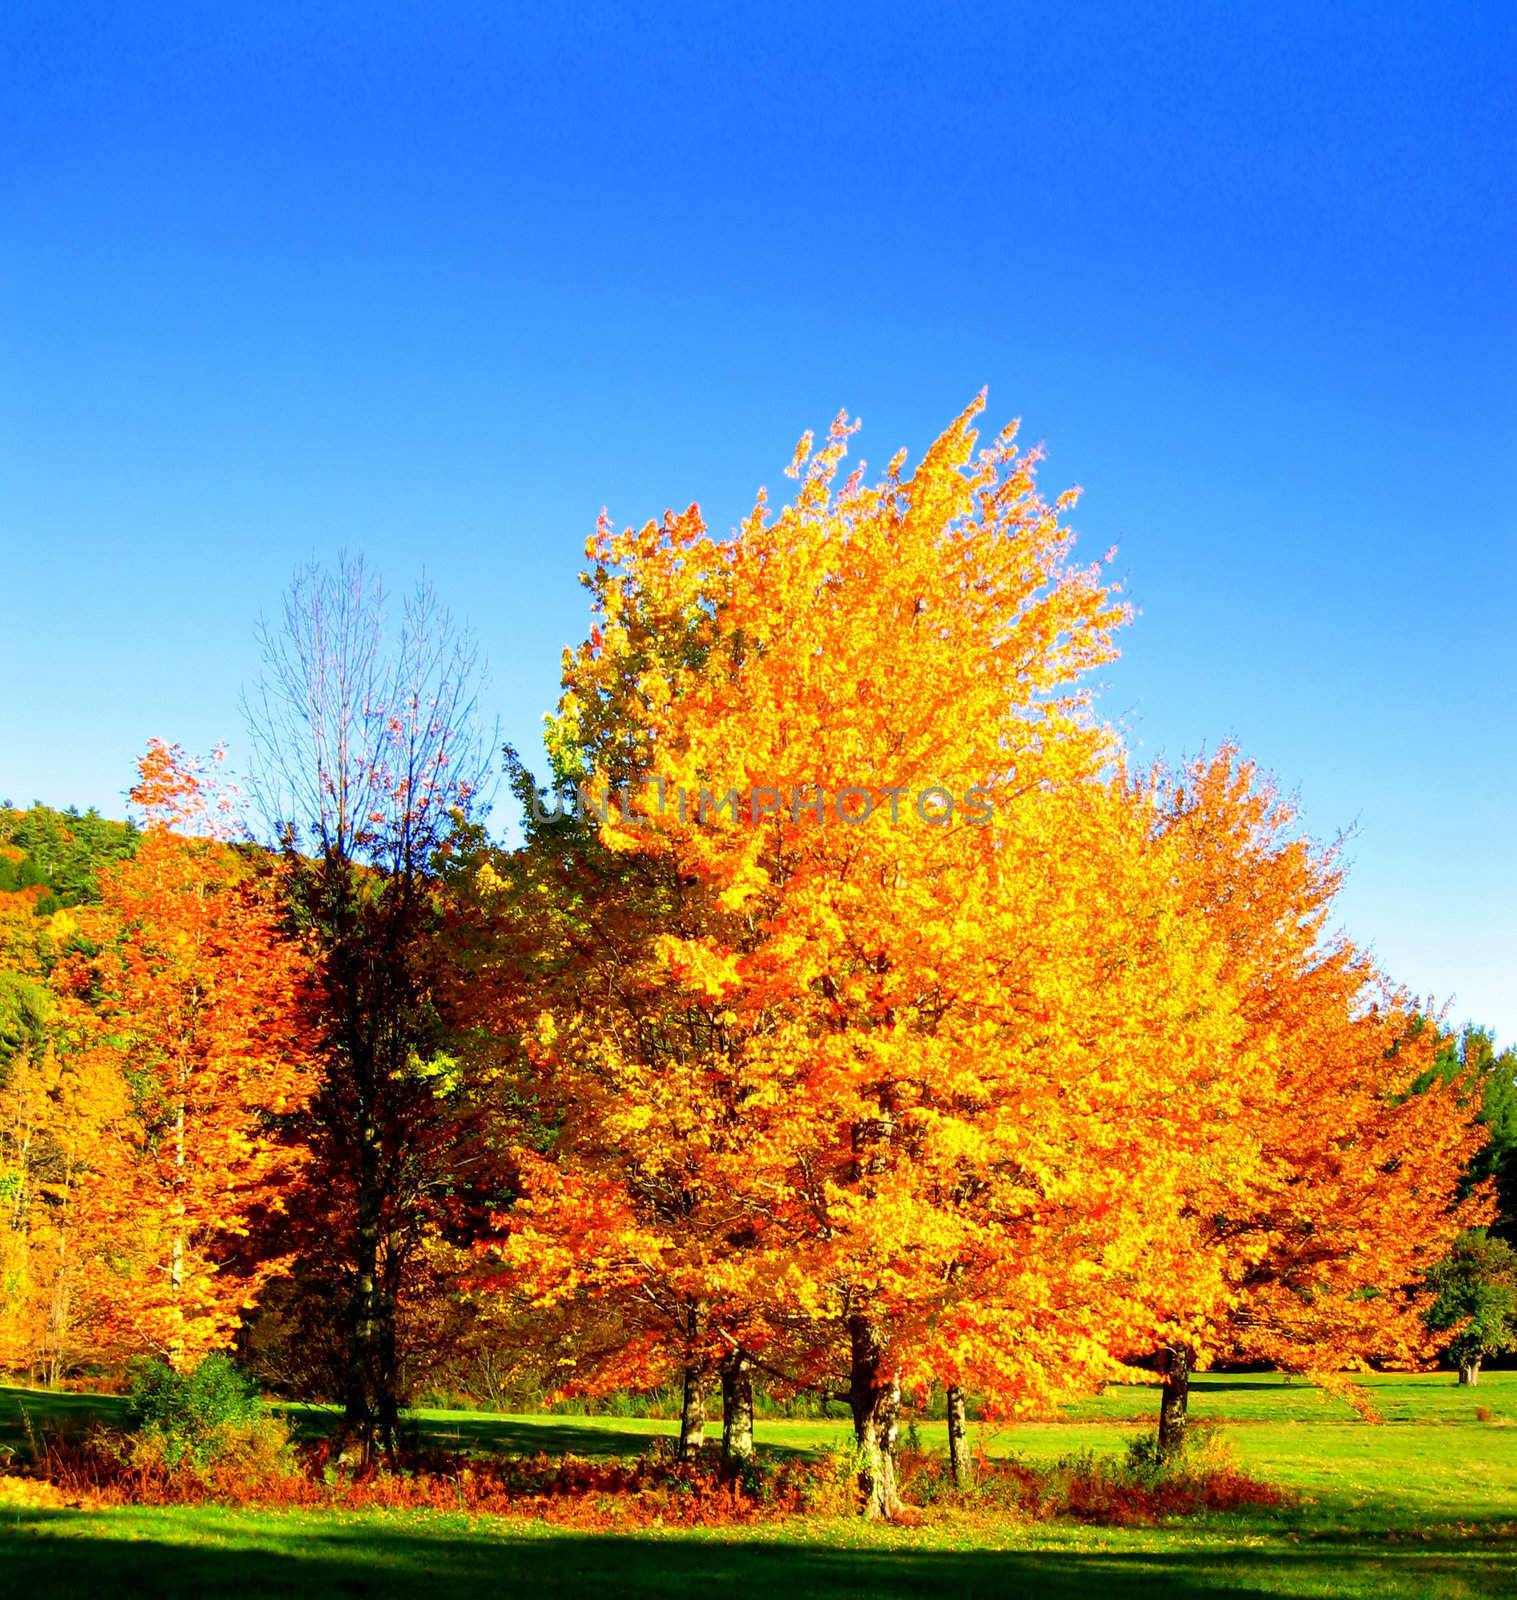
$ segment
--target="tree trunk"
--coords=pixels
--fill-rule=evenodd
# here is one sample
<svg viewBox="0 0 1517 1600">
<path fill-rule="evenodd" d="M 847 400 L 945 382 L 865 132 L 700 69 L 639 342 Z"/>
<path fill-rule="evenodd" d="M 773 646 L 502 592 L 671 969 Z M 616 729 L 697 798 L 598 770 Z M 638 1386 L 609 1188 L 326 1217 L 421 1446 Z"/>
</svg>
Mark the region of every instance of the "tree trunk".
<svg viewBox="0 0 1517 1600">
<path fill-rule="evenodd" d="M 1182 1345 L 1171 1345 L 1160 1350 L 1159 1357 L 1162 1386 L 1158 1430 L 1158 1447 L 1161 1457 L 1169 1457 L 1179 1453 L 1184 1441 L 1190 1378 L 1193 1355 L 1190 1349 Z"/>
<path fill-rule="evenodd" d="M 733 1351 L 721 1364 L 721 1376 L 723 1410 L 722 1461 L 729 1468 L 739 1466 L 752 1460 L 755 1454 L 754 1437 L 754 1413 L 751 1369 L 747 1354 L 739 1348 Z"/>
<path fill-rule="evenodd" d="M 177 1370 L 182 1369 L 185 1361 L 184 1318 L 183 1294 L 185 1259 L 183 1188 L 186 1159 L 186 1108 L 182 1087 L 176 1106 L 174 1148 L 174 1232 L 171 1244 L 170 1279 L 173 1303 L 173 1325 L 176 1331 L 169 1341 L 166 1356 L 168 1363 Z"/>
<path fill-rule="evenodd" d="M 380 1285 L 380 1241 L 383 1204 L 378 1133 L 371 1119 L 366 1116 L 360 1129 L 354 1290 L 343 1429 L 343 1437 L 359 1450 L 364 1465 L 381 1452 L 393 1455 L 398 1405 L 384 1355 L 386 1340 L 384 1297 Z"/>
<path fill-rule="evenodd" d="M 852 1361 L 850 1399 L 860 1457 L 860 1487 L 865 1497 L 864 1514 L 871 1519 L 893 1520 L 903 1508 L 898 1489 L 895 1456 L 900 1396 L 898 1380 L 885 1374 L 886 1341 L 883 1332 L 866 1316 L 854 1316 L 849 1322 Z"/>
<path fill-rule="evenodd" d="M 400 1398 L 402 1383 L 397 1336 L 397 1313 L 407 1246 L 403 1236 L 392 1231 L 386 1234 L 383 1245 L 380 1291 L 376 1307 L 377 1319 L 375 1393 L 379 1437 L 387 1453 L 394 1460 L 399 1439 Z"/>
<path fill-rule="evenodd" d="M 1459 1367 L 1459 1385 L 1474 1386 L 1478 1384 L 1481 1360 L 1481 1356 L 1477 1355 L 1461 1361 Z"/>
<path fill-rule="evenodd" d="M 956 1488 L 962 1488 L 968 1480 L 970 1470 L 968 1457 L 967 1440 L 966 1406 L 963 1391 L 957 1386 L 949 1386 L 947 1390 L 947 1426 L 950 1464 L 952 1480 Z"/>
<path fill-rule="evenodd" d="M 42 1362 L 46 1388 L 56 1388 L 61 1380 L 65 1366 L 65 1349 L 68 1339 L 72 1302 L 70 1285 L 71 1263 L 68 1252 L 70 1236 L 66 1230 L 59 1231 L 54 1262 L 54 1276 L 44 1339 Z M 65 1189 L 71 1194 L 73 1171 L 70 1167 L 65 1174 Z"/>
<path fill-rule="evenodd" d="M 704 1440 L 705 1420 L 705 1375 L 697 1366 L 686 1366 L 683 1378 L 683 1394 L 678 1452 L 681 1461 L 692 1462 L 697 1459 Z"/>
</svg>

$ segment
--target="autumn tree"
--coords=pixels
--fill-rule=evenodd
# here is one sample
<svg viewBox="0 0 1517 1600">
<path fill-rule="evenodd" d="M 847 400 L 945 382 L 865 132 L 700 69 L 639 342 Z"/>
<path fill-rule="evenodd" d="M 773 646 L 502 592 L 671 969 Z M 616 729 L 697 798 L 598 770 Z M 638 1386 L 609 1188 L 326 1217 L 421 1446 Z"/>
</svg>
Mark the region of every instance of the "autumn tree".
<svg viewBox="0 0 1517 1600">
<path fill-rule="evenodd" d="M 1183 1428 L 1189 1375 L 1194 1364 L 1222 1355 L 1325 1378 L 1376 1361 L 1415 1365 L 1427 1354 L 1425 1273 L 1461 1228 L 1482 1218 L 1486 1200 L 1462 1181 L 1483 1140 L 1470 1095 L 1456 1077 L 1428 1079 L 1437 1033 L 1421 1026 L 1411 998 L 1390 986 L 1367 957 L 1328 925 L 1342 875 L 1338 851 L 1319 848 L 1300 830 L 1292 809 L 1236 750 L 1225 748 L 1151 790 L 1160 831 L 1173 847 L 1185 918 L 1203 923 L 1218 950 L 1218 991 L 1228 994 L 1243 1027 L 1236 1051 L 1241 1115 L 1258 1137 L 1260 1160 L 1245 1185 L 1200 1166 L 1182 1209 L 1227 1263 L 1228 1294 L 1213 1310 L 1198 1315 L 1171 1293 L 1156 1300 L 1163 1391 L 1160 1447 L 1176 1449 Z"/>
<path fill-rule="evenodd" d="M 724 1341 L 733 1319 L 714 1316 L 713 1258 L 734 1217 L 700 1181 L 701 1147 L 692 1136 L 721 1087 L 681 1068 L 704 1024 L 650 950 L 650 929 L 680 926 L 680 887 L 666 859 L 606 848 L 593 815 L 543 808 L 525 768 L 514 763 L 512 779 L 524 803 L 525 845 L 513 853 L 484 850 L 456 883 L 455 911 L 469 931 L 468 1002 L 484 1026 L 521 1040 L 523 1072 L 511 1121 L 517 1179 L 510 1237 L 483 1274 L 512 1313 L 540 1331 L 557 1356 L 547 1386 L 583 1394 L 672 1380 L 683 1392 L 680 1454 L 693 1457 L 705 1433 L 705 1396 L 730 1348 Z M 622 1084 L 629 1058 L 653 1064 L 662 1075 L 659 1103 L 625 1101 Z M 728 1447 L 742 1454 L 741 1436 Z"/>
<path fill-rule="evenodd" d="M 89 1291 L 101 1265 L 83 1203 L 109 1154 L 108 1131 L 121 1118 L 126 1091 L 118 1063 L 83 1048 L 65 983 L 76 961 L 96 951 L 74 910 L 58 908 L 49 875 L 73 844 L 66 814 L 34 811 L 0 818 L 0 856 L 14 868 L 11 890 L 0 891 L 0 1262 L 0 1366 L 53 1385 L 75 1361 L 101 1354 L 92 1309 L 102 1301 Z M 81 867 L 74 899 L 97 902 L 96 878 Z M 128 835 L 135 849 L 136 834 L 117 825 L 116 840 Z"/>
<path fill-rule="evenodd" d="M 110 1113 L 101 1117 L 94 1148 L 81 1152 L 88 1250 L 113 1268 L 96 1286 L 121 1350 L 155 1350 L 181 1366 L 226 1343 L 263 1282 L 284 1264 L 276 1255 L 252 1261 L 238 1247 L 258 1219 L 281 1211 L 299 1156 L 275 1125 L 297 1109 L 310 1089 L 302 991 L 308 967 L 301 945 L 283 934 L 271 882 L 226 841 L 225 800 L 207 774 L 174 746 L 152 742 L 131 797 L 145 828 L 137 854 L 102 871 L 99 906 L 88 917 L 99 951 L 60 971 L 77 1035 L 74 1047 L 107 1085 L 119 1085 Z"/>
<path fill-rule="evenodd" d="M 112 1240 L 94 1200 L 131 1184 L 131 1166 L 118 1132 L 127 1124 L 128 1098 L 119 1064 L 101 1052 L 79 1047 L 66 1004 L 57 1007 L 47 1038 L 0 1063 L 0 1192 L 4 1206 L 0 1248 L 0 1369 L 25 1371 L 44 1384 L 55 1385 L 75 1363 L 88 1359 L 114 1359 L 143 1347 L 121 1343 L 119 1255 L 106 1249 Z"/>
<path fill-rule="evenodd" d="M 1509 1046 L 1499 1050 L 1491 1030 L 1468 1024 L 1458 1035 L 1444 1034 L 1433 1018 L 1422 1018 L 1417 1031 L 1428 1030 L 1438 1042 L 1433 1060 L 1412 1085 L 1418 1094 L 1434 1084 L 1457 1083 L 1478 1105 L 1478 1120 L 1486 1134 L 1486 1142 L 1474 1155 L 1466 1175 L 1466 1185 L 1471 1189 L 1488 1183 L 1496 1205 L 1490 1231 L 1510 1242 L 1517 1238 L 1517 1050 Z"/>
<path fill-rule="evenodd" d="M 589 548 L 596 615 L 589 641 L 570 658 L 550 744 L 558 777 L 602 802 L 596 835 L 615 894 L 586 888 L 584 853 L 558 858 L 575 916 L 556 936 L 566 980 L 541 1010 L 530 1048 L 564 1097 L 563 1137 L 528 1169 L 509 1247 L 579 1286 L 690 1309 L 687 1364 L 743 1349 L 848 1401 L 873 1515 L 897 1510 L 893 1451 L 902 1386 L 970 1382 L 1008 1412 L 1116 1370 L 1104 1336 L 1155 1271 L 1218 1293 L 1219 1268 L 1179 1233 L 1180 1176 L 1200 1152 L 1221 1171 L 1249 1150 L 1229 1133 L 1231 1017 L 1201 1003 L 1214 974 L 1204 933 L 1174 916 L 1169 852 L 1108 770 L 1114 751 L 1076 680 L 1109 657 L 1122 609 L 1095 568 L 1072 565 L 1064 499 L 1045 503 L 1010 429 L 977 451 L 973 408 L 953 424 L 908 477 L 899 456 L 878 484 L 836 479 L 851 428 L 840 422 L 820 454 L 797 453 L 798 498 L 773 519 L 764 500 L 730 539 L 713 539 L 695 510 L 619 534 L 605 522 Z"/>
<path fill-rule="evenodd" d="M 344 559 L 334 571 L 313 568 L 296 575 L 279 619 L 263 628 L 264 676 L 247 707 L 257 753 L 252 785 L 270 837 L 283 849 L 292 906 L 317 946 L 322 997 L 321 1082 L 314 1104 L 313 1144 L 336 1235 L 321 1241 L 323 1259 L 339 1264 L 347 1347 L 342 1395 L 348 1434 L 364 1453 L 393 1446 L 401 1393 L 396 1324 L 412 1265 L 456 1174 L 458 1075 L 436 999 L 443 959 L 435 871 L 439 852 L 477 799 L 490 761 L 476 718 L 478 654 L 423 583 L 405 603 L 397 632 L 388 631 L 384 593 L 359 560 Z"/>
<path fill-rule="evenodd" d="M 59 1148 L 56 1098 L 57 1060 L 54 1044 L 55 1001 L 44 983 L 16 971 L 0 972 L 0 1209 L 0 1370 L 29 1369 L 55 1381 L 61 1352 L 49 1333 L 60 1333 L 66 1290 L 60 1261 L 58 1215 L 47 1203 L 48 1184 L 67 1160 Z"/>
</svg>

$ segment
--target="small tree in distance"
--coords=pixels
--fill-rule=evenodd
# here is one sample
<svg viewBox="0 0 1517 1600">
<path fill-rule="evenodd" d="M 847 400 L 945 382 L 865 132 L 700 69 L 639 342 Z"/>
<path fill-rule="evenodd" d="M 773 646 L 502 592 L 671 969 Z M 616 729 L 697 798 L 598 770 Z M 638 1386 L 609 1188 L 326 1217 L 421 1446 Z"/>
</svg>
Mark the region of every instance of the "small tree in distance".
<svg viewBox="0 0 1517 1600">
<path fill-rule="evenodd" d="M 1445 1348 L 1458 1367 L 1460 1385 L 1476 1385 L 1483 1358 L 1517 1348 L 1517 1251 L 1482 1228 L 1473 1228 L 1461 1235 L 1448 1257 L 1429 1273 L 1429 1285 L 1436 1296 L 1428 1312 L 1428 1327 L 1434 1332 L 1452 1332 Z"/>
</svg>

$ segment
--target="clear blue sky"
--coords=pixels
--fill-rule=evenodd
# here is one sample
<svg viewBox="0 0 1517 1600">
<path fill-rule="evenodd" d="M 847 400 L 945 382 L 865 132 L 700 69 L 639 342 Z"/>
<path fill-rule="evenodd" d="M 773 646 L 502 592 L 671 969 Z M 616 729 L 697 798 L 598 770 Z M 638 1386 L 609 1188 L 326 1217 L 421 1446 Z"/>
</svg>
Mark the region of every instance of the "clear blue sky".
<svg viewBox="0 0 1517 1600">
<path fill-rule="evenodd" d="M 1517 633 L 1512 624 L 1517 561 L 1517 10 L 1491 5 L 593 7 L 9 1 L 0 17 L 0 633 L 0 795 L 120 810 L 134 755 L 150 735 L 239 747 L 238 689 L 255 671 L 253 624 L 300 560 L 359 547 L 399 586 L 423 567 L 483 639 L 504 732 L 529 749 L 556 688 L 559 649 L 584 633 L 581 546 L 602 503 L 625 522 L 695 499 L 724 527 L 779 473 L 799 433 L 846 406 L 864 420 L 861 453 L 880 467 L 899 444 L 919 449 L 979 388 L 1050 450 L 1045 482 L 1086 486 L 1076 521 L 1092 554 L 1114 543 L 1139 616 L 1102 700 L 1142 756 L 1178 757 L 1233 735 L 1297 791 L 1318 834 L 1358 824 L 1343 920 L 1402 980 L 1517 1039 Z"/>
</svg>

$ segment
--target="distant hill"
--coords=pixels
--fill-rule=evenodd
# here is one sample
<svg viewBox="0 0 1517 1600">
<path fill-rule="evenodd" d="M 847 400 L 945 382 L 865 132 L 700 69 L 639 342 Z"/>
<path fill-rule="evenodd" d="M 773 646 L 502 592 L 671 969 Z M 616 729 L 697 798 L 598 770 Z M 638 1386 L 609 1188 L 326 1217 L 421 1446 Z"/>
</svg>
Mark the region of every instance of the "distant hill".
<svg viewBox="0 0 1517 1600">
<path fill-rule="evenodd" d="M 131 823 L 106 819 L 93 809 L 83 813 L 72 808 L 62 811 L 39 805 L 23 810 L 0 806 L 0 894 L 25 894 L 38 915 L 46 915 L 60 909 L 94 902 L 98 897 L 98 874 L 103 864 L 134 856 L 141 834 Z"/>
</svg>

